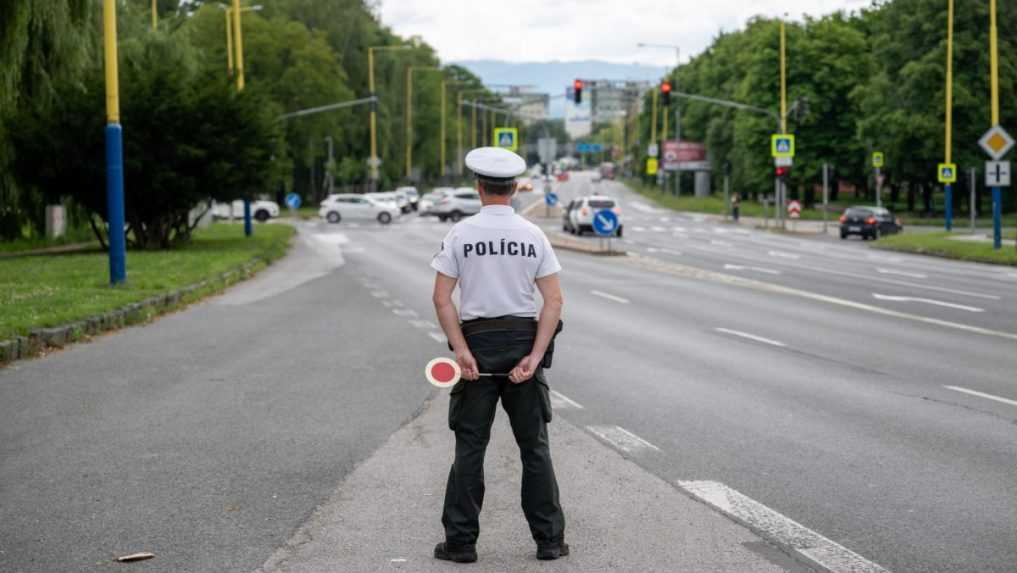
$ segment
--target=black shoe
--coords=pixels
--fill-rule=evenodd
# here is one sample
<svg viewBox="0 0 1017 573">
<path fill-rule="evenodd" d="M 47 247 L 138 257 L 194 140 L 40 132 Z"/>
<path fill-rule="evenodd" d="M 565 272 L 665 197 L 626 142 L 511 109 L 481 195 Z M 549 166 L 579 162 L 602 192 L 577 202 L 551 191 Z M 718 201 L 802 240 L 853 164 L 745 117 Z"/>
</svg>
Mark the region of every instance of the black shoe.
<svg viewBox="0 0 1017 573">
<path fill-rule="evenodd" d="M 539 545 L 538 547 L 536 556 L 538 560 L 554 560 L 560 557 L 568 556 L 570 552 L 568 543 L 561 542 L 557 544 L 545 545 Z"/>
<path fill-rule="evenodd" d="M 472 563 L 477 561 L 478 557 L 476 552 L 475 545 L 465 545 L 461 546 L 451 545 L 443 542 L 437 544 L 434 550 L 434 558 L 444 560 L 460 563 Z"/>
</svg>

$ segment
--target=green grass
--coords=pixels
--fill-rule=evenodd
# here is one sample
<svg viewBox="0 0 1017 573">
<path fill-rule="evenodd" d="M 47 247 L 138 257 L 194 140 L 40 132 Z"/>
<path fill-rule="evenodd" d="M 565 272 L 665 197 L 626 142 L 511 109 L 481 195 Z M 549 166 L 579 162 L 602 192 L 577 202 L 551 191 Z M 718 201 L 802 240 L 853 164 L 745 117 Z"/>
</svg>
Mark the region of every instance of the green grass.
<svg viewBox="0 0 1017 573">
<path fill-rule="evenodd" d="M 722 195 L 713 195 L 706 197 L 696 197 L 689 195 L 675 197 L 670 191 L 664 192 L 657 186 L 650 186 L 639 180 L 630 179 L 625 181 L 629 188 L 661 206 L 673 210 L 721 215 L 725 214 L 725 205 Z M 742 198 L 740 209 L 740 217 L 764 217 L 763 204 Z M 823 216 L 822 210 L 814 209 L 802 209 L 801 214 L 801 220 L 822 220 Z M 828 219 L 834 222 L 843 208 L 839 205 L 831 204 Z M 771 204 L 766 213 L 770 218 L 774 218 L 774 210 Z"/>
<path fill-rule="evenodd" d="M 929 255 L 968 261 L 1009 265 L 1017 265 L 1017 249 L 1012 245 L 1004 244 L 1002 249 L 998 251 L 993 250 L 991 242 L 980 242 L 956 240 L 949 238 L 958 234 L 942 233 L 914 234 L 896 235 L 882 238 L 874 246 L 875 248 Z M 1007 233 L 1011 238 L 1017 234 Z"/>
<path fill-rule="evenodd" d="M 289 241 L 295 230 L 288 225 L 257 225 L 252 239 L 244 238 L 242 225 L 218 224 L 196 233 L 192 242 L 183 247 L 167 251 L 129 251 L 127 255 L 127 282 L 124 286 L 113 288 L 108 285 L 108 261 L 106 253 L 97 249 L 86 252 L 56 255 L 42 255 L 0 259 L 0 340 L 27 333 L 32 329 L 59 325 L 83 319 L 214 277 L 258 259 L 268 262 L 285 254 Z"/>
<path fill-rule="evenodd" d="M 98 246 L 90 229 L 79 229 L 71 232 L 66 236 L 55 239 L 37 238 L 23 238 L 10 241 L 0 241 L 0 254 L 13 253 L 56 247 L 73 244 L 89 243 Z"/>
</svg>

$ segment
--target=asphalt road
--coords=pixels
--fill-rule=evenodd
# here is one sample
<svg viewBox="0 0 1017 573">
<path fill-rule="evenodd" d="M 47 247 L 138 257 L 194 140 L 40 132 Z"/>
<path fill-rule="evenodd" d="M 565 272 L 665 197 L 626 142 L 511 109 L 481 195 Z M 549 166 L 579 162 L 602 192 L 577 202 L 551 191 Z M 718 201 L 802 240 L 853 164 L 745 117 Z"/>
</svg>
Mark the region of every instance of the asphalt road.
<svg viewBox="0 0 1017 573">
<path fill-rule="evenodd" d="M 567 326 L 551 377 L 554 388 L 584 408 L 563 410 L 563 417 L 582 427 L 619 426 L 654 445 L 627 454 L 647 469 L 671 482 L 716 481 L 734 489 L 890 569 L 900 571 L 1012 571 L 1017 558 L 1017 499 L 1012 492 L 1017 479 L 1017 381 L 1017 318 L 1013 306 L 1017 272 L 1009 269 L 879 252 L 858 241 L 786 237 L 711 221 L 708 217 L 661 212 L 613 182 L 601 182 L 598 189 L 621 199 L 626 230 L 622 245 L 642 255 L 637 263 L 561 251 Z M 390 229 L 358 229 L 349 233 L 360 251 L 349 256 L 376 269 L 381 281 L 426 314 L 432 274 L 422 263 L 433 253 L 448 226 L 409 220 Z M 582 173 L 556 189 L 564 200 L 595 187 Z M 760 281 L 757 287 L 695 277 L 692 268 Z M 790 287 L 811 296 L 775 292 L 766 285 Z M 549 232 L 560 230 L 555 220 L 546 224 Z M 1010 401 L 1002 403 L 964 390 Z"/>
<path fill-rule="evenodd" d="M 1017 558 L 1017 439 L 1017 317 L 1012 305 L 1017 271 L 872 251 L 860 242 L 778 236 L 697 216 L 660 211 L 612 182 L 593 183 L 581 173 L 557 189 L 564 200 L 597 187 L 621 200 L 626 231 L 622 244 L 640 257 L 602 258 L 560 250 L 567 322 L 550 376 L 560 407 L 558 415 L 654 475 L 694 493 L 726 487 L 893 571 L 1013 571 Z M 429 304 L 433 273 L 427 266 L 449 225 L 411 215 L 390 226 L 312 223 L 289 266 L 187 311 L 0 372 L 0 571 L 107 570 L 114 554 L 151 549 L 160 556 L 137 567 L 139 571 L 253 571 L 300 527 L 342 479 L 420 408 L 429 392 L 417 373 L 429 357 L 447 353 Z M 327 260 L 340 250 L 342 267 Z"/>
</svg>

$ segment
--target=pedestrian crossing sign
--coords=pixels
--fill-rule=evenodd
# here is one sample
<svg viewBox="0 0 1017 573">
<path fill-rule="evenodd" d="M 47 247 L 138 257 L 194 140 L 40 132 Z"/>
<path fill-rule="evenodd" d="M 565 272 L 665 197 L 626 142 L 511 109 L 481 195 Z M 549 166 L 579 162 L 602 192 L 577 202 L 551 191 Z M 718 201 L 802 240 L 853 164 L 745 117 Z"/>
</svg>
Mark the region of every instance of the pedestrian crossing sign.
<svg viewBox="0 0 1017 573">
<path fill-rule="evenodd" d="M 494 140 L 497 146 L 512 151 L 516 151 L 518 148 L 518 128 L 496 128 L 494 131 Z"/>
<path fill-rule="evenodd" d="M 957 180 L 957 173 L 956 164 L 950 163 L 942 163 L 938 165 L 938 179 L 940 183 L 947 184 L 955 183 Z"/>
<path fill-rule="evenodd" d="M 795 136 L 788 134 L 773 134 L 771 140 L 771 149 L 773 158 L 793 158 L 795 155 Z"/>
<path fill-rule="evenodd" d="M 652 176 L 657 174 L 659 168 L 657 159 L 652 157 L 648 157 L 646 163 L 646 175 Z"/>
</svg>

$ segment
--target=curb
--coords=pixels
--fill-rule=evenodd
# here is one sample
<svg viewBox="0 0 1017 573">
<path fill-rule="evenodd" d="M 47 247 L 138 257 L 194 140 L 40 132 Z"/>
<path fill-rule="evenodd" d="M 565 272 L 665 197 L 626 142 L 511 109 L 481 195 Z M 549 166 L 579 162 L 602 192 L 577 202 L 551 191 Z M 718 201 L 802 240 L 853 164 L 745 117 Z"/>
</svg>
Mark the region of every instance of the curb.
<svg viewBox="0 0 1017 573">
<path fill-rule="evenodd" d="M 629 255 L 628 251 L 605 248 L 598 243 L 593 243 L 557 234 L 552 234 L 547 236 L 549 241 L 554 248 L 598 256 L 603 256 L 608 257 L 613 256 L 624 257 Z"/>
<path fill-rule="evenodd" d="M 60 349 L 68 345 L 96 335 L 149 321 L 156 317 L 198 301 L 206 296 L 250 277 L 263 267 L 275 260 L 257 256 L 245 264 L 212 277 L 167 293 L 156 296 L 77 321 L 58 326 L 34 329 L 28 335 L 0 341 L 0 368 L 17 360 L 35 357 L 49 349 Z"/>
</svg>

